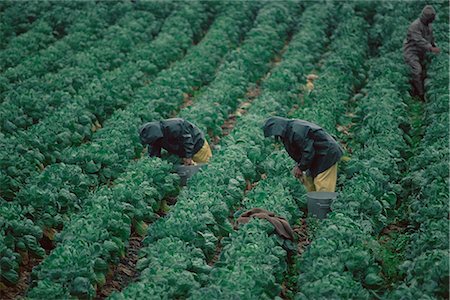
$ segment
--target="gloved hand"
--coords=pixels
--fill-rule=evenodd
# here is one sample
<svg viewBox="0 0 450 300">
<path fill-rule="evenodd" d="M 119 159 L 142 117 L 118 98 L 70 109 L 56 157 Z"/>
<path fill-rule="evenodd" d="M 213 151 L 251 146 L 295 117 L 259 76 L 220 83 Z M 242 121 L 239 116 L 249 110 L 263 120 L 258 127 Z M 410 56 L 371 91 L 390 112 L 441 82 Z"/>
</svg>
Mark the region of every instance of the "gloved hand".
<svg viewBox="0 0 450 300">
<path fill-rule="evenodd" d="M 184 165 L 196 165 L 196 163 L 191 159 L 193 158 L 183 158 L 183 161 Z"/>
<path fill-rule="evenodd" d="M 301 179 L 301 177 L 303 177 L 305 175 L 303 171 L 301 171 L 299 167 L 297 165 L 292 169 L 291 173 L 292 171 L 293 176 L 295 176 L 297 178 Z"/>
<path fill-rule="evenodd" d="M 440 53 L 440 48 L 436 47 L 432 47 L 430 51 L 437 54 Z"/>
</svg>

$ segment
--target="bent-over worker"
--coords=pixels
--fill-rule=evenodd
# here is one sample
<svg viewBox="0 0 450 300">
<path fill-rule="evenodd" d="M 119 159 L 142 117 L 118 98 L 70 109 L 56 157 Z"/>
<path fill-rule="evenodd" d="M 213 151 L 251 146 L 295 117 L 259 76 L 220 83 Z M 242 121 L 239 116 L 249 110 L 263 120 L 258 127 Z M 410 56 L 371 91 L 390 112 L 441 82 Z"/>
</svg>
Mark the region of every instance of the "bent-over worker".
<svg viewBox="0 0 450 300">
<path fill-rule="evenodd" d="M 337 177 L 337 164 L 343 154 L 343 150 L 340 146 L 327 132 L 317 125 L 303 120 L 278 117 L 270 117 L 265 122 L 263 129 L 265 137 L 273 136 L 282 141 L 286 150 L 291 158 L 295 160 L 297 164 L 292 171 L 295 177 L 299 178 L 306 188 L 308 192 L 314 191 L 327 192 L 335 192 Z"/>
<path fill-rule="evenodd" d="M 140 140 L 143 145 L 148 145 L 148 153 L 150 157 L 156 156 L 161 158 L 161 149 L 163 148 L 169 152 L 169 153 L 177 155 L 182 158 L 185 165 L 191 165 L 197 163 L 207 163 L 212 156 L 210 147 L 202 131 L 190 122 L 180 118 L 173 118 L 160 121 L 149 122 L 143 125 L 139 130 Z"/>
</svg>

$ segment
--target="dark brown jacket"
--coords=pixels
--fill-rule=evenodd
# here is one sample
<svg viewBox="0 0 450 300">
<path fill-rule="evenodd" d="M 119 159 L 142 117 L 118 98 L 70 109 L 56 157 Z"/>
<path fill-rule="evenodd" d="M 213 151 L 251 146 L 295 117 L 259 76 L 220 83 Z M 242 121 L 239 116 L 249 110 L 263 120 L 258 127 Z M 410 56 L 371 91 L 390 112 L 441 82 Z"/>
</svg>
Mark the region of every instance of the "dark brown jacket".
<svg viewBox="0 0 450 300">
<path fill-rule="evenodd" d="M 432 23 L 436 15 L 436 13 L 432 6 L 426 5 L 422 11 L 420 18 L 416 19 L 409 27 L 407 33 L 406 39 L 404 40 L 403 47 L 404 56 L 406 61 L 412 58 L 412 56 L 416 56 L 423 57 L 425 53 L 435 46 L 435 41 L 433 35 L 432 27 L 431 23 Z"/>
</svg>

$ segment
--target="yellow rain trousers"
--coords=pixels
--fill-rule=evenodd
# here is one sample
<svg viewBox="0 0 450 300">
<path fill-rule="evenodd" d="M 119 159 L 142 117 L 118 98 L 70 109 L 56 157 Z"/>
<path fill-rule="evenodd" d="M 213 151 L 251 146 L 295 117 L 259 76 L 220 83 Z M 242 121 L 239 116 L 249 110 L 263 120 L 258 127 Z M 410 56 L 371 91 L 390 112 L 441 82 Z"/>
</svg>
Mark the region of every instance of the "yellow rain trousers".
<svg viewBox="0 0 450 300">
<path fill-rule="evenodd" d="M 205 140 L 204 144 L 202 147 L 192 158 L 195 163 L 207 163 L 212 156 L 211 148 L 210 147 L 206 139 Z"/>
<path fill-rule="evenodd" d="M 306 176 L 303 183 L 305 186 L 308 192 L 314 192 L 312 191 L 323 192 L 335 192 L 336 187 L 337 175 L 337 163 L 331 167 L 323 172 L 317 175 L 314 179 L 310 176 Z"/>
</svg>

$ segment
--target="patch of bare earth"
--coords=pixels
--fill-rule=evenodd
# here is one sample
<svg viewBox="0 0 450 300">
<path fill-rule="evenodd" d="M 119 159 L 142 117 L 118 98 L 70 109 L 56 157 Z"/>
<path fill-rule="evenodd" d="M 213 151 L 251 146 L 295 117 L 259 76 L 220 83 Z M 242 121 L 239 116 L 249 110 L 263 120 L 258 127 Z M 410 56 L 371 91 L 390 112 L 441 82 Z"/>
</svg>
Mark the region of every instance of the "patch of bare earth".
<svg viewBox="0 0 450 300">
<path fill-rule="evenodd" d="M 117 266 L 113 266 L 108 274 L 105 285 L 104 285 L 97 291 L 97 295 L 96 299 L 105 299 L 114 292 L 119 292 L 125 287 L 131 283 L 135 281 L 139 274 L 136 269 L 136 264 L 138 260 L 138 253 L 142 246 L 143 237 L 136 234 L 133 234 L 130 239 L 128 248 L 125 257 L 121 259 L 119 264 Z"/>
<path fill-rule="evenodd" d="M 306 248 L 311 242 L 311 241 L 308 236 L 307 231 L 307 227 L 306 218 L 302 218 L 301 220 L 301 224 L 299 225 L 295 225 L 293 226 L 293 230 L 296 234 L 298 237 L 297 247 L 297 251 L 298 255 L 302 255 Z"/>
<path fill-rule="evenodd" d="M 25 253 L 22 257 L 23 261 L 21 266 L 19 268 L 19 272 L 20 276 L 17 284 L 13 286 L 6 286 L 0 283 L 0 299 L 16 299 L 24 297 L 26 293 L 31 282 L 31 272 L 33 268 L 39 264 L 43 260 L 40 258 L 30 257 Z"/>
</svg>

